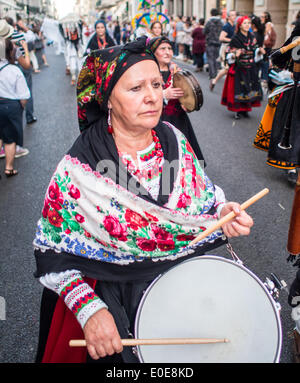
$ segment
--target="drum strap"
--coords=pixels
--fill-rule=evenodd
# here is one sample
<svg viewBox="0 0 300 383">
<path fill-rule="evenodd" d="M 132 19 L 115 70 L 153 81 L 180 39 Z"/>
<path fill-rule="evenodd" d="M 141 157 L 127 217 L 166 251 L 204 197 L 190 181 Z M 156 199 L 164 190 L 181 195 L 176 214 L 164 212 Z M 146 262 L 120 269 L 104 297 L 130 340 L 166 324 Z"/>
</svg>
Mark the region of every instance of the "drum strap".
<svg viewBox="0 0 300 383">
<path fill-rule="evenodd" d="M 226 246 L 227 250 L 231 256 L 234 261 L 240 264 L 244 264 L 243 263 L 237 255 L 234 250 L 231 244 L 229 243 L 227 243 Z"/>
</svg>

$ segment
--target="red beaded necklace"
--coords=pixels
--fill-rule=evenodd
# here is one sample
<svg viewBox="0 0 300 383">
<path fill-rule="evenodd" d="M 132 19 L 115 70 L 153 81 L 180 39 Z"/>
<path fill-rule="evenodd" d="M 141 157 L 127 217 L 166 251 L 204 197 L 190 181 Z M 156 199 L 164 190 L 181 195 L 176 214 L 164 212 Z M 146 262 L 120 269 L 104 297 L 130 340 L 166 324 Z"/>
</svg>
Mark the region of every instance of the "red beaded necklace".
<svg viewBox="0 0 300 383">
<path fill-rule="evenodd" d="M 159 165 L 159 172 L 163 171 L 162 170 L 161 164 L 163 157 L 163 153 L 161 145 L 154 129 L 151 130 L 151 131 L 153 139 L 155 146 L 155 153 L 153 153 L 153 157 L 158 157 Z M 145 177 L 138 168 L 135 167 L 131 160 L 125 158 L 119 150 L 119 155 L 120 155 L 124 164 L 129 172 L 133 175 L 139 179 L 144 178 L 146 178 Z M 151 175 L 151 170 L 150 173 Z"/>
<path fill-rule="evenodd" d="M 99 37 L 97 35 L 97 40 L 98 48 L 100 49 L 104 49 L 106 47 L 107 43 L 105 38 L 106 37 L 102 38 L 103 42 L 102 44 L 101 41 Z"/>
</svg>

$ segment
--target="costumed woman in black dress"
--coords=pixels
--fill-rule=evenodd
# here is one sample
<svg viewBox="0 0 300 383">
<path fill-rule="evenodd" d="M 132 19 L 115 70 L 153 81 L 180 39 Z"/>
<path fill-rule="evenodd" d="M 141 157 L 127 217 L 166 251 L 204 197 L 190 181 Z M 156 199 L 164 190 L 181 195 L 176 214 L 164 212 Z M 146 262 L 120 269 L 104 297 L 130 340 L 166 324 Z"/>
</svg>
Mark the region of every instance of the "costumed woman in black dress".
<svg viewBox="0 0 300 383">
<path fill-rule="evenodd" d="M 171 41 L 163 36 L 152 39 L 150 43 L 151 49 L 158 61 L 164 84 L 163 86 L 164 104 L 162 115 L 162 121 L 168 121 L 183 133 L 190 143 L 198 159 L 203 162 L 204 158 L 189 118 L 186 112 L 183 108 L 178 99 L 183 96 L 183 91 L 179 88 L 174 88 L 172 85 L 172 79 L 174 72 L 181 70 L 175 63 L 171 62 L 173 55 L 173 51 Z"/>
<path fill-rule="evenodd" d="M 101 20 L 97 20 L 95 24 L 95 33 L 91 38 L 87 46 L 86 50 L 85 55 L 89 54 L 91 51 L 96 50 L 107 48 L 116 45 L 113 39 L 108 34 L 105 21 Z"/>
<path fill-rule="evenodd" d="M 235 118 L 239 119 L 243 116 L 248 118 L 248 112 L 252 110 L 252 107 L 258 107 L 262 104 L 260 102 L 262 99 L 262 91 L 258 76 L 258 70 L 255 62 L 255 58 L 262 48 L 259 49 L 255 38 L 249 31 L 250 26 L 251 24 L 248 16 L 239 17 L 236 28 L 237 31 L 234 35 L 229 45 L 227 59 L 230 66 L 224 85 L 221 104 L 227 106 L 228 110 L 235 112 Z"/>
<path fill-rule="evenodd" d="M 297 173 L 296 168 L 300 167 L 300 98 L 299 79 L 298 84 L 292 83 L 286 86 L 282 87 L 282 91 L 275 96 L 277 99 L 277 105 L 272 124 L 271 135 L 269 140 L 268 155 L 267 163 L 272 166 L 278 168 L 288 170 L 288 180 L 295 184 L 297 177 Z M 292 73 L 295 81 L 295 76 L 299 77 L 298 70 L 295 73 L 294 63 L 300 62 L 299 46 L 283 54 L 279 53 L 273 55 L 271 58 L 273 65 L 282 70 L 286 69 Z M 291 43 L 293 39 L 300 36 L 300 21 L 297 21 L 289 39 L 284 43 L 283 48 Z M 288 139 L 284 145 L 281 144 L 285 141 L 284 134 L 285 130 L 288 134 Z"/>
<path fill-rule="evenodd" d="M 70 150 L 58 164 L 48 187 L 34 242 L 37 269 L 35 275 L 45 287 L 42 299 L 39 343 L 37 361 L 45 363 L 81 363 L 97 360 L 104 363 L 117 362 L 137 363 L 138 359 L 130 347 L 123 347 L 121 340 L 133 334 L 136 313 L 144 291 L 157 276 L 181 262 L 225 244 L 227 236 L 248 235 L 253 224 L 252 218 L 235 202 L 227 202 L 224 192 L 208 178 L 185 137 L 178 129 L 160 121 L 163 99 L 161 77 L 157 61 L 149 49 L 144 35 L 140 40 L 107 49 L 94 51 L 87 57 L 78 79 L 77 93 L 79 126 L 82 132 Z M 232 211 L 237 214 L 236 218 L 224 225 L 194 247 L 192 252 L 184 249 L 198 234 Z M 87 348 L 70 349 L 69 339 L 86 339 Z M 169 173 L 167 164 L 174 161 L 178 164 L 173 175 Z M 180 303 L 178 309 L 183 310 Z"/>
<path fill-rule="evenodd" d="M 268 163 L 273 166 L 280 167 L 294 166 L 296 168 L 300 166 L 300 90 L 299 86 L 300 80 L 300 43 L 294 49 L 290 49 L 282 53 L 282 49 L 292 43 L 295 38 L 299 39 L 300 33 L 300 21 L 296 21 L 295 26 L 290 37 L 281 48 L 272 53 L 271 58 L 273 63 L 280 68 L 285 68 L 293 73 L 294 84 L 285 86 L 283 91 L 279 94 L 279 98 L 274 116 L 272 127 L 268 157 Z M 293 332 L 294 338 L 294 361 L 300 364 L 300 262 L 300 174 L 298 173 L 296 184 L 288 234 L 287 249 L 289 253 L 288 261 L 294 262 L 293 266 L 298 267 L 295 279 L 291 285 L 289 293 L 288 302 L 292 309 L 292 318 L 295 322 L 295 327 Z"/>
</svg>

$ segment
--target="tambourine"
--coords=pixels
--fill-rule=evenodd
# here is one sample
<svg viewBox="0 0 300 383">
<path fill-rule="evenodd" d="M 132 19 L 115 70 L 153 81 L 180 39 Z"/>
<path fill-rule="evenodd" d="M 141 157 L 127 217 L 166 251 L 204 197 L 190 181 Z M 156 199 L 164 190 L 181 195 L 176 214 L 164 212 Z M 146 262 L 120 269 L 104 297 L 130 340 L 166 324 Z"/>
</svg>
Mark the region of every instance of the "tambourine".
<svg viewBox="0 0 300 383">
<path fill-rule="evenodd" d="M 199 83 L 195 77 L 190 71 L 186 70 L 181 70 L 173 74 L 173 88 L 181 88 L 185 95 L 179 98 L 179 102 L 183 105 L 187 112 L 198 111 L 202 107 L 203 103 L 203 94 Z"/>
</svg>

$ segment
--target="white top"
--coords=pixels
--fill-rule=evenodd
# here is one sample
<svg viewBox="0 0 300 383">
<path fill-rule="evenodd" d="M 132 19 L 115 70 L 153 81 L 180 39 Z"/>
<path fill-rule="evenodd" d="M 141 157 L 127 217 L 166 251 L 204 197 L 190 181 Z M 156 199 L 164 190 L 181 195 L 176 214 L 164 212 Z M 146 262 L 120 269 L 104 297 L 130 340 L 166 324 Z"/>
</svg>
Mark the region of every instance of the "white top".
<svg viewBox="0 0 300 383">
<path fill-rule="evenodd" d="M 30 91 L 28 87 L 24 76 L 21 70 L 15 65 L 10 64 L 3 68 L 0 72 L 0 98 L 12 99 L 13 100 L 30 99 Z M 6 60 L 0 60 L 0 69 L 9 62 Z"/>
</svg>

